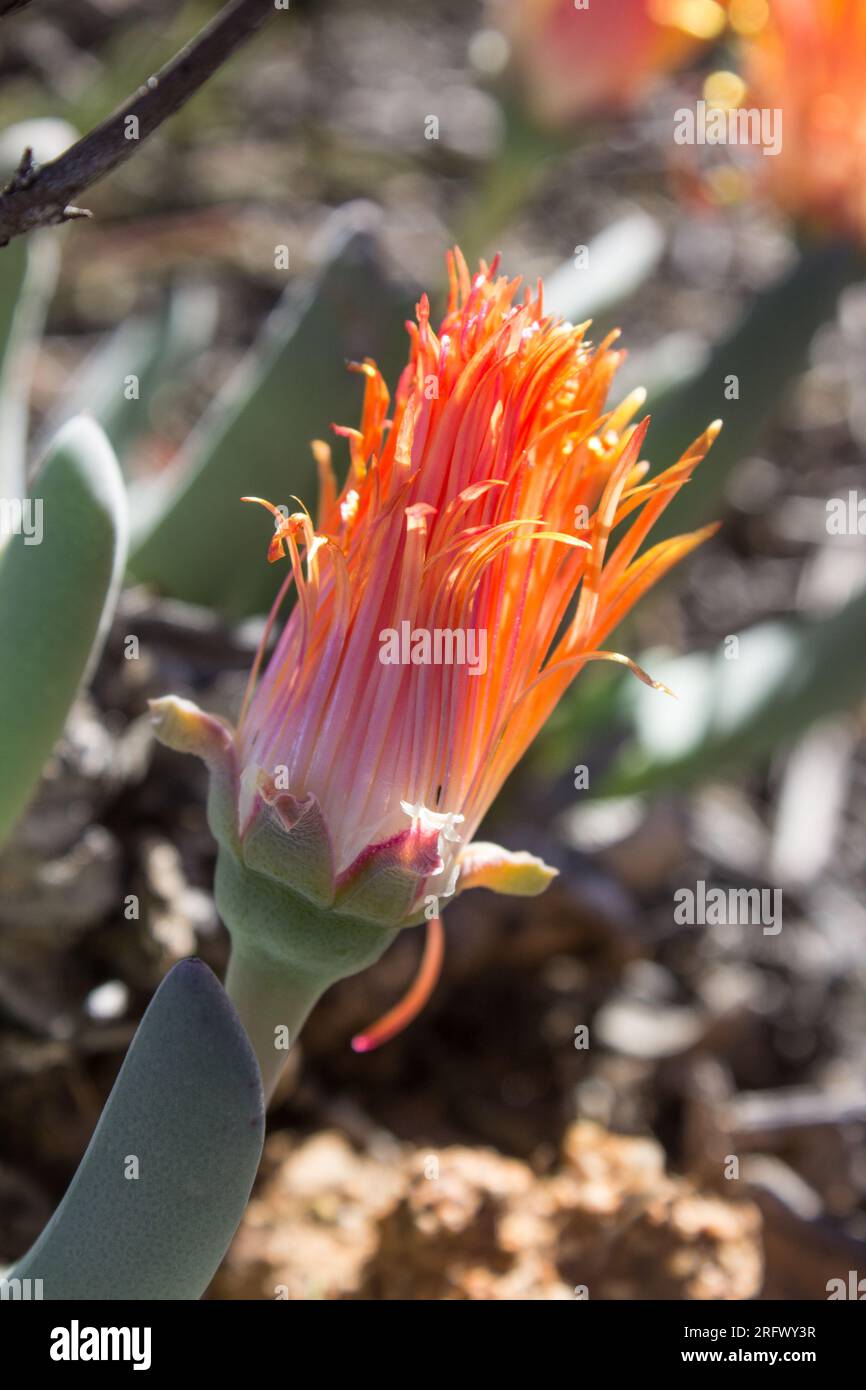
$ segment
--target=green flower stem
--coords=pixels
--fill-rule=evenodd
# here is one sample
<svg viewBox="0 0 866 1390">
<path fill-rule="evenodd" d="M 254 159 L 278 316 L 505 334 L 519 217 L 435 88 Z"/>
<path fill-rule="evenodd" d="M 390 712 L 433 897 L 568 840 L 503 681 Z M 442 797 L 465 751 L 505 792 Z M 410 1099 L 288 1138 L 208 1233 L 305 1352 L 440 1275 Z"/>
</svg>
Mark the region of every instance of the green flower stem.
<svg viewBox="0 0 866 1390">
<path fill-rule="evenodd" d="M 287 1060 L 289 1048 L 294 1045 L 309 1014 L 327 986 L 319 977 L 280 969 L 253 950 L 232 950 L 225 983 L 226 991 L 233 1003 L 249 1037 L 259 1064 L 266 1104 L 271 1098 Z"/>
<path fill-rule="evenodd" d="M 216 905 L 232 939 L 232 954 L 225 987 L 249 1036 L 259 1062 L 266 1100 L 272 1095 L 288 1055 L 313 1005 L 334 982 L 362 971 L 378 959 L 397 934 L 397 928 L 346 915 L 316 904 L 268 873 L 253 870 L 238 858 L 230 846 L 220 845 L 215 880 Z"/>
</svg>

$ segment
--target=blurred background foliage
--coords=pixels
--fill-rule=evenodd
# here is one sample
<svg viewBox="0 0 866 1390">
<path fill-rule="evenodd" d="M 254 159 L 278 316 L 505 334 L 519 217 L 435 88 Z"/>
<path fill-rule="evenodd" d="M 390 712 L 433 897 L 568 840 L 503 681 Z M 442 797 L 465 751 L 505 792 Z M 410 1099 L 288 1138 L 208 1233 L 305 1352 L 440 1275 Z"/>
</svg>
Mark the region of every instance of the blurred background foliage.
<svg viewBox="0 0 866 1390">
<path fill-rule="evenodd" d="M 711 1187 L 726 1143 L 770 1162 L 751 1189 L 768 1225 L 766 1290 L 792 1296 L 791 1245 L 821 1285 L 809 1233 L 830 1219 L 839 1241 L 866 1241 L 863 845 L 866 801 L 863 535 L 829 533 L 826 504 L 863 486 L 866 272 L 860 246 L 792 221 L 754 188 L 720 198 L 720 172 L 678 165 L 671 135 L 673 110 L 700 98 L 714 72 L 738 68 L 741 37 L 716 30 L 628 107 L 590 110 L 571 123 L 542 124 L 497 31 L 495 6 L 294 2 L 125 165 L 85 199 L 95 218 L 0 250 L 0 408 L 3 496 L 48 489 L 57 433 L 84 411 L 97 421 L 84 440 L 103 483 L 118 462 L 129 498 L 128 581 L 119 595 L 112 576 L 126 546 L 125 521 L 91 508 L 104 558 L 86 602 L 71 552 L 31 600 L 44 625 L 20 608 L 14 541 L 0 563 L 0 644 L 45 660 L 44 740 L 6 783 L 9 828 L 32 790 L 87 665 L 96 670 L 89 693 L 76 703 L 34 803 L 0 860 L 0 1003 L 8 1028 L 0 1068 L 14 1127 L 0 1154 L 0 1201 L 12 1216 L 3 1256 L 19 1253 L 78 1157 L 132 1024 L 166 966 L 195 950 L 219 968 L 224 950 L 208 895 L 211 868 L 197 770 L 167 763 L 144 733 L 145 697 L 175 687 L 232 716 L 259 623 L 280 578 L 265 562 L 267 527 L 240 494 L 316 502 L 310 440 L 357 419 L 362 387 L 345 362 L 373 355 L 393 384 L 405 354 L 404 324 L 423 285 L 442 308 L 443 250 L 455 240 L 544 286 L 550 308 L 603 332 L 618 324 L 629 353 L 617 391 L 647 386 L 652 468 L 667 467 L 712 417 L 725 431 L 670 515 L 680 529 L 720 518 L 720 533 L 642 604 L 614 642 L 678 692 L 675 705 L 616 671 L 589 669 L 572 689 L 490 816 L 506 844 L 538 850 L 563 870 L 557 888 L 537 905 L 460 901 L 448 915 L 452 962 L 429 1016 L 379 1057 L 353 1059 L 344 1041 L 399 988 L 417 948 L 407 939 L 359 986 L 334 990 L 310 1028 L 307 1080 L 289 1079 L 282 1113 L 294 1129 L 347 1131 L 359 1151 L 382 1129 L 405 1145 L 488 1143 L 547 1172 L 557 1140 L 575 1117 L 657 1136 L 672 1163 Z M 42 0 L 0 25 L 0 163 L 12 170 L 25 143 L 90 129 L 220 8 L 197 0 Z M 787 922 L 775 956 L 758 928 L 673 929 L 672 887 L 696 879 L 783 887 Z M 241 1245 L 224 1273 L 223 1293 L 252 1297 L 262 1257 Z M 4 738 L 16 747 L 22 695 L 4 673 Z M 582 1054 L 569 1045 L 574 1024 L 591 1021 L 600 1045 Z M 358 1271 L 321 1274 L 333 1297 L 359 1287 Z M 141 917 L 125 920 L 119 906 L 130 891 L 141 897 Z M 60 487 L 94 474 L 78 457 Z M 140 660 L 124 659 L 129 634 L 140 639 Z M 70 1122 L 66 1139 L 51 1147 L 59 1117 Z M 93 545 L 86 519 L 70 539 Z"/>
</svg>

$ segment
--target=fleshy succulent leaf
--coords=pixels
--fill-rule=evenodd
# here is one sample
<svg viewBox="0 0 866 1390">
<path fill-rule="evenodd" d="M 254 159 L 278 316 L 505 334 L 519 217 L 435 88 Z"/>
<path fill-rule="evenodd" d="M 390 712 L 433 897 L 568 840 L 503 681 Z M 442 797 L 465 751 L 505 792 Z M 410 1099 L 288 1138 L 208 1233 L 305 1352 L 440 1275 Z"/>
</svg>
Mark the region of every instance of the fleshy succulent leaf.
<svg viewBox="0 0 866 1390">
<path fill-rule="evenodd" d="M 0 427 L 0 496 L 5 498 L 22 497 L 24 492 L 24 460 L 22 431 L 20 427 L 20 392 L 17 388 L 16 371 L 22 291 L 26 281 L 31 247 L 23 238 L 6 248 L 0 259 Z M 4 539 L 0 535 L 0 547 Z"/>
<path fill-rule="evenodd" d="M 34 486 L 32 523 L 41 504 L 41 540 L 36 524 L 13 535 L 0 558 L 0 649 L 6 654 L 0 690 L 0 843 L 4 839 L 34 791 L 42 768 L 63 727 L 71 702 L 99 654 L 114 608 L 126 555 L 126 503 L 117 463 L 105 437 L 94 423 L 81 417 L 63 427 Z"/>
<path fill-rule="evenodd" d="M 25 453 L 28 434 L 29 393 L 37 342 L 56 281 L 60 258 L 55 236 L 38 234 L 16 240 L 0 250 L 0 499 L 21 499 L 25 493 Z M 24 149 L 30 147 L 37 162 L 51 159 L 76 138 L 76 131 L 64 121 L 48 119 L 20 122 L 4 130 L 0 139 L 0 187 L 12 175 Z M 0 533 L 0 549 L 4 539 Z"/>
<path fill-rule="evenodd" d="M 85 361 L 64 392 L 46 427 L 46 437 L 52 437 L 65 421 L 84 410 L 97 420 L 105 431 L 126 473 L 128 461 L 139 439 L 154 427 L 153 406 L 160 389 L 173 382 L 180 370 L 211 344 L 217 312 L 217 296 L 213 287 L 195 282 L 170 289 L 158 311 L 128 318 L 96 348 Z M 134 382 L 134 392 L 125 388 Z"/>
<path fill-rule="evenodd" d="M 261 1154 L 264 1130 L 264 1107 L 260 1073 L 250 1042 L 228 997 L 208 967 L 195 959 L 176 965 L 162 983 L 143 1018 L 82 1162 L 56 1214 L 10 1277 L 42 1279 L 45 1300 L 187 1300 L 200 1298 L 215 1272 L 243 1214 Z"/>
</svg>

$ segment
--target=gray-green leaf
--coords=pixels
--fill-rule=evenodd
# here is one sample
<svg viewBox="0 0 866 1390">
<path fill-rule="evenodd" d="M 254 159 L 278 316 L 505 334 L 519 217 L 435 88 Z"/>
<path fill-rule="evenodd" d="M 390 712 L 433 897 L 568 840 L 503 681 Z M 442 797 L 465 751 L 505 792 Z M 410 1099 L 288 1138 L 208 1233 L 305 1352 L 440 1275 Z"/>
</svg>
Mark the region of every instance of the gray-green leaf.
<svg viewBox="0 0 866 1390">
<path fill-rule="evenodd" d="M 122 482 L 113 452 L 98 426 L 81 416 L 61 430 L 35 483 L 32 498 L 4 499 L 4 524 L 14 532 L 0 558 L 0 650 L 3 662 L 0 677 L 0 844 L 4 840 L 33 793 L 44 764 L 61 732 L 71 703 L 97 657 L 113 611 L 125 564 L 127 528 L 126 505 Z"/>
<path fill-rule="evenodd" d="M 258 1063 L 233 1006 L 209 968 L 194 958 L 180 963 L 166 976 L 142 1020 L 82 1162 L 58 1210 L 33 1247 L 7 1277 L 43 1281 L 43 1297 L 48 1300 L 187 1300 L 199 1298 L 212 1278 L 242 1217 L 261 1155 L 264 1132 L 264 1105 Z"/>
</svg>

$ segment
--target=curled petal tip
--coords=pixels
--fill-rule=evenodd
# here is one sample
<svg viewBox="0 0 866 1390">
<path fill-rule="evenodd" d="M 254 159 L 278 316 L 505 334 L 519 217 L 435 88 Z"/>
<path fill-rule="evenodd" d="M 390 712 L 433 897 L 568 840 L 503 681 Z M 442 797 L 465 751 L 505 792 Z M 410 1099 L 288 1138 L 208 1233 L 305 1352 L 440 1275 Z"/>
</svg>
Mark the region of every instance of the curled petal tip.
<svg viewBox="0 0 866 1390">
<path fill-rule="evenodd" d="M 195 703 L 182 697 L 168 696 L 150 700 L 148 704 L 155 737 L 162 743 L 175 751 L 195 754 L 207 761 L 227 756 L 232 744 L 231 731 L 223 721 L 202 711 Z"/>
<path fill-rule="evenodd" d="M 197 721 L 206 717 L 195 703 L 182 697 L 167 696 L 147 700 L 152 725 L 157 736 L 171 746 L 175 746 L 175 737 L 193 729 Z"/>
<path fill-rule="evenodd" d="M 509 851 L 493 843 L 473 842 L 463 852 L 460 858 L 459 892 L 466 888 L 483 887 L 498 893 L 520 896 L 536 896 L 545 891 L 559 871 L 528 851 Z"/>
</svg>

